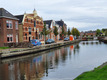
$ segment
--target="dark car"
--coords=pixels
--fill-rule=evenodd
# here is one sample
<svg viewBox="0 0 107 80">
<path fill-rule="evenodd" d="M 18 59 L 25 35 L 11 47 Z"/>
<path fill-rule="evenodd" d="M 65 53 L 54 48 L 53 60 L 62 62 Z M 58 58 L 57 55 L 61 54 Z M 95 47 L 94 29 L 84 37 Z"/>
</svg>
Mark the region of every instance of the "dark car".
<svg viewBox="0 0 107 80">
<path fill-rule="evenodd" d="M 37 40 L 39 39 L 35 39 L 30 41 L 33 46 L 41 45 L 41 41 Z"/>
<path fill-rule="evenodd" d="M 69 41 L 69 37 L 65 37 L 67 38 L 64 38 L 64 41 Z"/>
<path fill-rule="evenodd" d="M 52 39 L 48 39 L 46 42 L 46 44 L 50 44 L 56 42 Z"/>
</svg>

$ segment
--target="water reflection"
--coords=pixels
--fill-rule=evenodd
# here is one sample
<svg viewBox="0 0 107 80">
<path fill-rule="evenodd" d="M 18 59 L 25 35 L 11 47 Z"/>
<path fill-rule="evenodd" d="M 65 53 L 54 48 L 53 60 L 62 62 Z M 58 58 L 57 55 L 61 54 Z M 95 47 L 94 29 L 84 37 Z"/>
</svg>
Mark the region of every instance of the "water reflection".
<svg viewBox="0 0 107 80">
<path fill-rule="evenodd" d="M 54 76 L 52 77 L 57 77 L 57 78 L 62 80 L 63 77 L 70 77 L 72 76 L 73 78 L 77 76 L 81 73 L 88 69 L 89 63 L 90 63 L 91 66 L 92 62 L 93 62 L 94 65 L 94 62 L 97 63 L 98 61 L 99 60 L 94 60 L 96 57 L 92 57 L 96 55 L 95 51 L 105 47 L 103 47 L 105 45 L 101 43 L 97 43 L 99 44 L 85 44 L 87 45 L 81 44 L 77 44 L 60 48 L 41 55 L 27 59 L 28 60 L 23 59 L 20 61 L 11 62 L 2 64 L 0 64 L 0 80 L 49 80 L 46 78 L 50 77 L 51 79 L 52 75 L 52 74 L 49 73 L 55 72 Z M 97 52 L 97 58 L 98 59 L 102 60 L 101 59 L 103 56 L 103 59 L 106 59 L 106 57 L 102 55 L 101 57 L 100 52 L 100 50 L 98 54 Z M 94 53 L 88 51 L 87 53 L 87 50 L 92 50 L 93 52 Z M 64 71 L 62 70 L 65 70 L 67 74 L 63 73 Z M 89 57 L 89 60 L 91 57 L 91 60 L 86 61 Z M 56 72 L 56 68 L 58 71 L 60 72 Z M 101 44 L 103 45 L 102 47 L 100 47 L 101 45 Z M 91 48 L 94 47 L 95 49 Z M 59 75 L 62 74 L 62 76 Z M 54 80 L 56 80 L 55 78 Z M 72 80 L 71 78 L 70 80 Z M 58 74 L 59 73 L 61 74 Z"/>
<path fill-rule="evenodd" d="M 73 50 L 73 49 L 75 50 L 80 48 L 78 46 L 80 45 L 76 45 L 75 48 L 73 45 L 69 47 L 64 47 L 60 49 L 58 49 L 54 51 L 48 52 L 50 53 L 45 54 L 35 57 L 30 60 L 17 62 L 17 60 L 14 64 L 13 61 L 11 64 L 11 62 L 7 64 L 1 64 L 0 67 L 1 71 L 0 69 L 0 80 L 36 80 L 40 79 L 44 76 L 48 77 L 47 76 L 49 75 L 49 71 L 54 70 L 56 67 L 57 69 L 60 62 L 65 63 L 65 62 L 67 58 L 68 52 L 69 54 L 70 58 Z M 7 77 L 4 77 L 5 76 Z"/>
</svg>

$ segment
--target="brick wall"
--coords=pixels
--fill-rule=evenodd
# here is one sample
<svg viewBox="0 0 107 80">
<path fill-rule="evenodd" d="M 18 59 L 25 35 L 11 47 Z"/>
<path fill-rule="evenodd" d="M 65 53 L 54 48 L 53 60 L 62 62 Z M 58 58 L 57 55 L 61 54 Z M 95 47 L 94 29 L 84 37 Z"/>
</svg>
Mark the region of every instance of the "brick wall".
<svg viewBox="0 0 107 80">
<path fill-rule="evenodd" d="M 16 42 L 16 35 L 18 35 L 18 30 L 16 30 L 15 23 L 15 22 L 19 22 L 16 20 L 4 18 L 1 18 L 0 20 L 1 24 L 0 35 L 0 46 L 3 46 L 5 44 L 3 43 L 8 43 L 7 40 L 7 34 L 13 34 L 13 42 Z M 7 29 L 6 22 L 7 20 L 11 20 L 12 22 L 13 29 Z"/>
</svg>

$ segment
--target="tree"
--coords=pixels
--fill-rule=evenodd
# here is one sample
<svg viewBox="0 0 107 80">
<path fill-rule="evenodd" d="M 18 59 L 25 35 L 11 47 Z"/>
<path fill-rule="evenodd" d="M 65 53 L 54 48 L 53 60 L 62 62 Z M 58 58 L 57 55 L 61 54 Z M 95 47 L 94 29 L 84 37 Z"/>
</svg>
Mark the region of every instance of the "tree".
<svg viewBox="0 0 107 80">
<path fill-rule="evenodd" d="M 76 37 L 80 36 L 80 32 L 79 31 L 77 28 L 72 28 L 71 33 L 74 37 Z"/>
<path fill-rule="evenodd" d="M 62 35 L 64 35 L 65 31 L 64 32 L 64 27 L 62 27 Z"/>
<path fill-rule="evenodd" d="M 107 31 L 105 31 L 105 36 L 107 36 Z"/>
<path fill-rule="evenodd" d="M 47 35 L 52 31 L 48 30 L 47 31 L 46 24 L 44 22 L 44 27 L 41 33 L 43 36 L 44 34 L 44 45 L 46 40 L 46 35 Z"/>
<path fill-rule="evenodd" d="M 77 37 L 80 36 L 80 33 L 78 29 L 76 29 L 76 35 Z"/>
<path fill-rule="evenodd" d="M 100 29 L 97 29 L 96 32 L 96 36 L 100 36 L 101 32 Z"/>
<path fill-rule="evenodd" d="M 75 30 L 74 26 L 71 31 L 71 34 L 74 36 L 76 36 Z"/>
<path fill-rule="evenodd" d="M 70 29 L 68 29 L 68 36 L 71 35 Z"/>
<path fill-rule="evenodd" d="M 64 27 L 62 27 L 62 31 L 61 36 L 63 40 L 65 34 Z"/>
<path fill-rule="evenodd" d="M 55 25 L 54 32 L 54 34 L 57 39 L 58 32 L 58 29 Z"/>
</svg>

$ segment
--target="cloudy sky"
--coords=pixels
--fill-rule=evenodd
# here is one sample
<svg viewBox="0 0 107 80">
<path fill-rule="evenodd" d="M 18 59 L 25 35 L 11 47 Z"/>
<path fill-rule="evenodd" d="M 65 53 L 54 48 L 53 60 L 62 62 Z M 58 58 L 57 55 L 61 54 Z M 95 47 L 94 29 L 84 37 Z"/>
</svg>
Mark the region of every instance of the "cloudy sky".
<svg viewBox="0 0 107 80">
<path fill-rule="evenodd" d="M 9 11 L 10 12 L 15 15 L 24 14 L 25 12 L 27 13 L 31 13 L 34 9 L 34 8 L 36 9 L 39 16 L 43 17 L 44 20 L 51 20 L 49 19 L 58 20 L 63 19 L 67 25 L 67 26 L 71 28 L 74 27 L 78 28 L 81 31 L 90 30 L 94 30 L 98 29 L 107 28 L 107 0 L 0 0 L 0 7 L 2 7 Z"/>
</svg>

